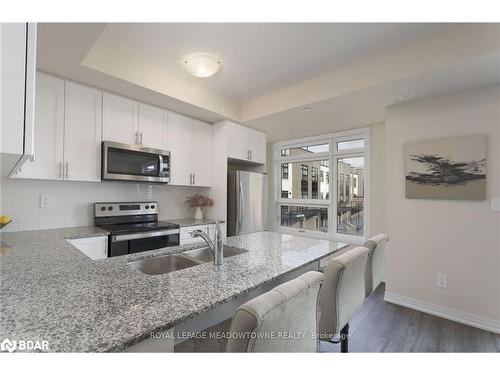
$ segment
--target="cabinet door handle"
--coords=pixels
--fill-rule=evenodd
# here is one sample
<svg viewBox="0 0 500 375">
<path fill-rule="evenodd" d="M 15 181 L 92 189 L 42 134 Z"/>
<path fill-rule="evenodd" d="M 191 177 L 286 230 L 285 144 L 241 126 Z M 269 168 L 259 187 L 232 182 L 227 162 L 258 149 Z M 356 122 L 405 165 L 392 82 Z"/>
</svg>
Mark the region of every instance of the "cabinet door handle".
<svg viewBox="0 0 500 375">
<path fill-rule="evenodd" d="M 61 160 L 59 163 L 59 178 L 63 179 L 63 163 Z"/>
<path fill-rule="evenodd" d="M 68 179 L 69 177 L 69 162 L 66 162 L 66 167 L 65 178 Z"/>
<path fill-rule="evenodd" d="M 137 130 L 135 133 L 135 142 L 134 142 L 136 145 L 139 144 L 138 137 L 139 137 L 139 133 Z"/>
<path fill-rule="evenodd" d="M 252 160 L 252 151 L 250 148 L 249 152 L 250 156 L 250 160 Z"/>
<path fill-rule="evenodd" d="M 140 135 L 140 143 L 142 147 L 143 144 L 143 132 L 141 132 Z"/>
<path fill-rule="evenodd" d="M 189 184 L 192 185 L 192 174 L 190 174 L 189 177 Z"/>
<path fill-rule="evenodd" d="M 195 185 L 195 174 L 193 174 L 193 185 Z"/>
</svg>

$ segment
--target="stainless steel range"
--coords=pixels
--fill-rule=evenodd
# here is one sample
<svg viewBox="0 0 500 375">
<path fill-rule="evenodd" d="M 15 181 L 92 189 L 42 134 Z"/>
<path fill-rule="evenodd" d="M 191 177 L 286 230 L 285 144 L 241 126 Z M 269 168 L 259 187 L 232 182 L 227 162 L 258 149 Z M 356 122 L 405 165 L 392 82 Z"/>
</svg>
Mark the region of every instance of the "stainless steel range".
<svg viewBox="0 0 500 375">
<path fill-rule="evenodd" d="M 96 226 L 109 232 L 108 245 L 108 257 L 112 257 L 166 247 L 179 245 L 179 225 L 161 221 L 158 221 L 158 202 L 152 201 L 146 202 L 101 202 L 93 204 L 95 213 L 94 222 Z"/>
</svg>

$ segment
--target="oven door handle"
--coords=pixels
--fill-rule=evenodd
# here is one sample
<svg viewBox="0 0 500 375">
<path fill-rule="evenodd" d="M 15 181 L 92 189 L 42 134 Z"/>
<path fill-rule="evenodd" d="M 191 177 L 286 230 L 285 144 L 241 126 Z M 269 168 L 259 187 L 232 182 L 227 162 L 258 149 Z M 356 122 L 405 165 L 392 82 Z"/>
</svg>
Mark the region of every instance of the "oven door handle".
<svg viewBox="0 0 500 375">
<path fill-rule="evenodd" d="M 122 235 L 112 235 L 111 238 L 111 242 L 115 242 L 138 239 L 155 237 L 159 236 L 179 234 L 181 230 L 177 229 L 172 229 L 170 230 L 152 231 L 148 232 L 144 232 Z"/>
</svg>

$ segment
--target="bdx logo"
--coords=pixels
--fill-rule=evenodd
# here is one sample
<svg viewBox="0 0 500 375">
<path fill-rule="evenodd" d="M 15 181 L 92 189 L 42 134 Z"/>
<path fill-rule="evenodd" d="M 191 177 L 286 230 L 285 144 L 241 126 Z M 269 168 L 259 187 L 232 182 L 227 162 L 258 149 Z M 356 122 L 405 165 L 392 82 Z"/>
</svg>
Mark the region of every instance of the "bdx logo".
<svg viewBox="0 0 500 375">
<path fill-rule="evenodd" d="M 17 343 L 16 341 L 12 341 L 7 338 L 6 338 L 1 342 L 0 346 L 0 350 L 3 351 L 7 351 L 12 352 L 16 349 L 17 345 Z"/>
<path fill-rule="evenodd" d="M 49 351 L 48 345 L 49 345 L 48 341 L 42 340 L 33 341 L 31 340 L 17 340 L 19 341 L 12 340 L 12 341 L 6 338 L 0 343 L 0 351 L 7 351 L 12 353 L 17 350 L 22 351 Z"/>
</svg>

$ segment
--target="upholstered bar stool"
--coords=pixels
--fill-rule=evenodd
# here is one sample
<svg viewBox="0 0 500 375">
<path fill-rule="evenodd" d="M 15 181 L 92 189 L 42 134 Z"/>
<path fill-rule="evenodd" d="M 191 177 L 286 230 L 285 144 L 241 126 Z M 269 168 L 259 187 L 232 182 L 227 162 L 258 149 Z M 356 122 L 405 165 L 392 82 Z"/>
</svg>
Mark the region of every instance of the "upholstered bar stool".
<svg viewBox="0 0 500 375">
<path fill-rule="evenodd" d="M 324 277 L 322 273 L 314 271 L 310 271 L 267 292 L 241 305 L 235 313 L 232 321 L 229 338 L 226 349 L 229 352 L 316 352 L 318 348 L 318 342 L 316 334 L 318 326 L 318 293 Z"/>
<path fill-rule="evenodd" d="M 319 295 L 320 318 L 319 323 L 319 339 L 323 341 L 330 341 L 335 338 L 340 336 L 341 352 L 348 352 L 348 343 L 349 323 L 354 313 L 363 303 L 365 299 L 365 272 L 369 249 L 362 247 L 357 247 L 335 258 L 326 265 L 324 272 L 325 279 L 321 288 Z"/>
<path fill-rule="evenodd" d="M 385 271 L 385 257 L 386 245 L 388 241 L 388 236 L 385 234 L 378 234 L 366 241 L 363 246 L 369 249 L 365 274 L 365 281 L 366 297 L 372 294 L 374 291 L 384 279 Z"/>
</svg>

